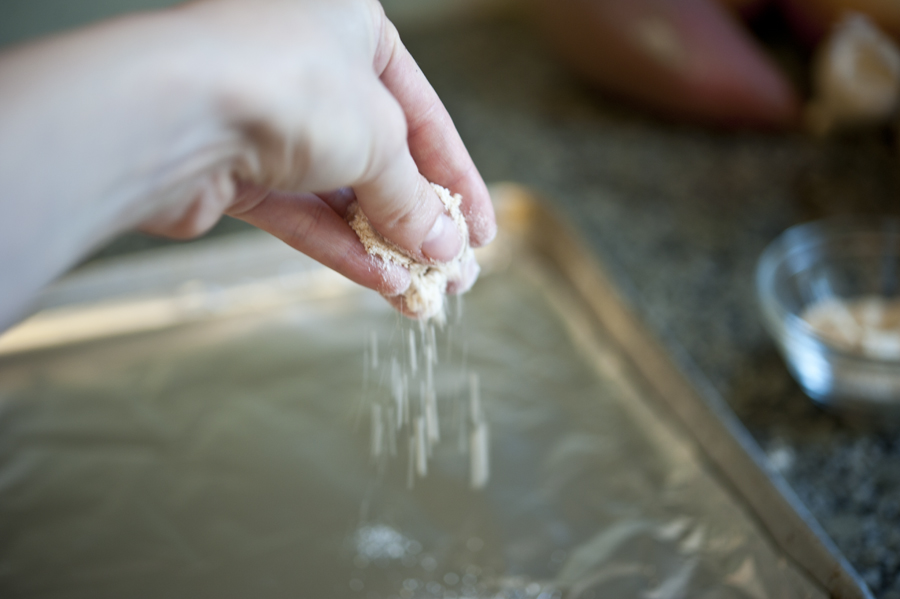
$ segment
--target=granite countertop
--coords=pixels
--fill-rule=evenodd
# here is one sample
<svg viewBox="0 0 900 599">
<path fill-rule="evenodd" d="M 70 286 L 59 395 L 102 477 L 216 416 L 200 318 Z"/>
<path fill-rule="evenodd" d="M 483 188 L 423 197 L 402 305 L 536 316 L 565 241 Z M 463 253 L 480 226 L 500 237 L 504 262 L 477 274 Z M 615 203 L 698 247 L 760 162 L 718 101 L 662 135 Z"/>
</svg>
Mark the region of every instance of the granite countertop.
<svg viewBox="0 0 900 599">
<path fill-rule="evenodd" d="M 889 137 L 873 134 L 822 143 L 803 136 L 724 133 L 662 123 L 604 101 L 569 77 L 526 26 L 508 21 L 405 33 L 404 41 L 443 99 L 486 181 L 513 180 L 540 190 L 578 228 L 611 271 L 619 287 L 645 322 L 673 351 L 685 371 L 706 379 L 726 399 L 803 501 L 879 598 L 900 598 L 900 437 L 856 427 L 814 406 L 793 381 L 761 324 L 755 301 L 754 274 L 756 260 L 766 245 L 784 229 L 801 221 L 853 213 L 900 213 L 900 156 Z"/>
<path fill-rule="evenodd" d="M 803 136 L 719 133 L 662 123 L 606 103 L 571 79 L 547 53 L 531 31 L 518 23 L 494 23 L 405 35 L 406 44 L 442 96 L 486 181 L 513 180 L 542 191 L 578 228 L 607 265 L 628 300 L 653 331 L 679 356 L 685 370 L 706 378 L 729 403 L 833 539 L 879 597 L 900 598 L 900 439 L 852 426 L 814 406 L 791 379 L 758 318 L 753 285 L 755 262 L 766 244 L 791 224 L 831 215 L 900 212 L 899 158 L 888 139 L 873 135 L 820 144 Z"/>
<path fill-rule="evenodd" d="M 406 44 L 443 99 L 486 181 L 518 181 L 544 194 L 578 228 L 610 270 L 621 291 L 650 328 L 672 351 L 686 372 L 709 383 L 729 403 L 797 493 L 879 598 L 900 599 L 900 437 L 854 426 L 815 407 L 792 380 L 758 318 L 753 284 L 755 263 L 763 248 L 784 229 L 798 222 L 851 213 L 900 213 L 900 158 L 889 137 L 871 134 L 823 143 L 798 134 L 776 135 L 719 132 L 663 123 L 604 100 L 569 77 L 525 24 L 509 21 L 487 22 L 402 32 Z M 102 250 L 101 256 L 158 243 L 131 235 Z M 226 219 L 216 231 L 239 230 L 242 225 Z"/>
</svg>

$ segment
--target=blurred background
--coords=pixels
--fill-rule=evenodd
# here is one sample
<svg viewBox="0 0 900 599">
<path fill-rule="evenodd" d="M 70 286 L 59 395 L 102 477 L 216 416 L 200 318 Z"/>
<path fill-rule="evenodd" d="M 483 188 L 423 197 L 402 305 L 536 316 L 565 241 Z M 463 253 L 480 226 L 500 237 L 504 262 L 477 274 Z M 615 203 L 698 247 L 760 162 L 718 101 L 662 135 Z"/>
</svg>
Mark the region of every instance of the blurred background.
<svg viewBox="0 0 900 599">
<path fill-rule="evenodd" d="M 900 437 L 837 415 L 813 404 L 792 380 L 759 319 L 753 284 L 756 261 L 768 243 L 791 225 L 824 217 L 900 214 L 900 161 L 896 140 L 900 65 L 895 36 L 900 35 L 900 4 L 893 0 L 522 0 L 384 0 L 409 49 L 443 99 L 486 181 L 517 181 L 538 191 L 576 227 L 610 270 L 622 294 L 700 388 L 724 398 L 768 454 L 772 469 L 782 473 L 879 598 L 900 598 Z M 128 11 L 158 8 L 173 3 L 162 0 L 7 0 L 0 8 L 0 45 L 5 46 Z M 94 259 L 169 243 L 131 233 L 100 251 Z M 227 234 L 245 227 L 226 217 L 212 234 Z"/>
</svg>

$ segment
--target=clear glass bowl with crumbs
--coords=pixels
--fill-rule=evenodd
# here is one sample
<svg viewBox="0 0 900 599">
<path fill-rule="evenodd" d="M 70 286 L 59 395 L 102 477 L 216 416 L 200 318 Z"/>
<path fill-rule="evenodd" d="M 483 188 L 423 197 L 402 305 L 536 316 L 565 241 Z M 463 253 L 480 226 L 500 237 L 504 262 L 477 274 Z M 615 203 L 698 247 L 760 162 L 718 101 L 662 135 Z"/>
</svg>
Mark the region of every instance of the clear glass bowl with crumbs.
<svg viewBox="0 0 900 599">
<path fill-rule="evenodd" d="M 885 217 L 849 217 L 803 224 L 790 228 L 769 245 L 759 260 L 756 276 L 758 298 L 766 327 L 776 340 L 791 373 L 810 397 L 819 403 L 847 412 L 890 417 L 894 422 L 900 414 L 900 219 Z"/>
</svg>

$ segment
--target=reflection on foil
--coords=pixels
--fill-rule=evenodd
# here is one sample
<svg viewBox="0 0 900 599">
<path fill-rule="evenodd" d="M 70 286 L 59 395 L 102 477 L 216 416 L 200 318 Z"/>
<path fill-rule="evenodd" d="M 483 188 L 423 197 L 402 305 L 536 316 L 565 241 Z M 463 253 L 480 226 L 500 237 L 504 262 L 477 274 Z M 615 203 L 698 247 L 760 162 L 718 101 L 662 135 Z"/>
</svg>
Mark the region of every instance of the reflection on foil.
<svg viewBox="0 0 900 599">
<path fill-rule="evenodd" d="M 413 566 L 416 562 L 416 557 L 422 552 L 422 546 L 418 542 L 410 540 L 395 530 L 386 525 L 376 525 L 374 526 L 364 526 L 357 530 L 355 537 L 356 557 L 353 562 L 360 567 L 366 567 L 372 560 L 383 559 L 404 560 L 404 565 Z"/>
<path fill-rule="evenodd" d="M 434 444 L 426 475 L 409 490 L 404 456 L 373 468 L 361 358 L 374 337 L 384 342 L 366 357 L 387 367 L 384 390 L 391 400 L 390 366 L 395 358 L 423 372 L 425 363 L 390 353 L 392 335 L 405 347 L 409 337 L 379 296 L 357 291 L 241 315 L 22 355 L 7 355 L 0 364 L 0 596 L 221 599 L 320 597 L 355 599 L 474 598 L 543 599 L 822 598 L 826 596 L 779 554 L 740 505 L 708 472 L 689 444 L 647 405 L 637 384 L 627 378 L 616 348 L 593 335 L 565 295 L 523 256 L 503 272 L 484 277 L 467 298 L 461 332 L 436 332 L 440 366 L 465 360 L 479 375 L 480 398 L 490 427 L 491 473 L 484 489 L 471 490 L 468 458 L 455 442 Z M 457 370 L 433 369 L 437 398 L 469 396 Z M 440 421 L 442 439 L 454 439 L 453 401 Z"/>
</svg>

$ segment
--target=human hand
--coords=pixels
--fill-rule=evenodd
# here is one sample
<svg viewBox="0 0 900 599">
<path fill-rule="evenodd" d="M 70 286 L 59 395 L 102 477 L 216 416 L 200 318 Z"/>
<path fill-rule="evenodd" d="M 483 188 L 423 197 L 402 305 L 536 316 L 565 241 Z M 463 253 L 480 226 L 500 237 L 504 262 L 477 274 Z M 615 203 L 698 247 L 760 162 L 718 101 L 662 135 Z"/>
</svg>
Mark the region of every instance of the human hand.
<svg viewBox="0 0 900 599">
<path fill-rule="evenodd" d="M 463 211 L 474 247 L 489 242 L 497 230 L 487 190 L 444 108 L 375 0 L 267 0 L 263 1 L 215 0 L 130 17 L 16 49 L 0 57 L 0 175 L 7 218 L 0 222 L 0 252 L 9 259 L 0 271 L 0 287 L 16 290 L 0 306 L 0 320 L 22 305 L 28 296 L 102 240 L 134 226 L 173 237 L 198 236 L 226 212 L 262 228 L 355 281 L 389 295 L 404 291 L 409 274 L 368 256 L 342 216 L 355 198 L 377 231 L 418 259 L 443 261 L 457 255 L 461 241 L 427 179 L 464 195 Z M 465 288 L 470 282 L 456 282 L 449 291 Z M 52 178 L 43 167 L 53 165 Z"/>
<path fill-rule="evenodd" d="M 301 251 L 354 280 L 391 296 L 408 286 L 408 272 L 376 261 L 366 254 L 344 220 L 347 207 L 355 199 L 377 231 L 419 260 L 447 261 L 458 254 L 462 240 L 428 181 L 434 182 L 461 194 L 471 242 L 476 248 L 492 239 L 496 231 L 488 193 L 446 110 L 375 1 L 333 0 L 327 2 L 269 1 L 265 2 L 211 1 L 185 6 L 182 11 L 207 43 L 208 61 L 222 65 L 221 80 L 228 82 L 228 126 L 241 132 L 248 145 L 232 167 L 239 181 L 235 195 L 197 197 L 182 216 L 173 211 L 159 216 L 144 227 L 163 234 L 197 234 L 222 210 L 270 232 Z M 450 290 L 466 289 L 473 281 L 456 281 Z"/>
</svg>

